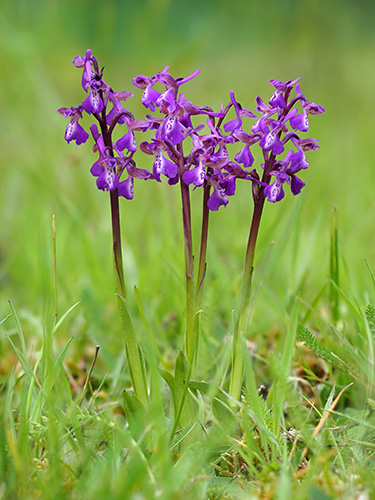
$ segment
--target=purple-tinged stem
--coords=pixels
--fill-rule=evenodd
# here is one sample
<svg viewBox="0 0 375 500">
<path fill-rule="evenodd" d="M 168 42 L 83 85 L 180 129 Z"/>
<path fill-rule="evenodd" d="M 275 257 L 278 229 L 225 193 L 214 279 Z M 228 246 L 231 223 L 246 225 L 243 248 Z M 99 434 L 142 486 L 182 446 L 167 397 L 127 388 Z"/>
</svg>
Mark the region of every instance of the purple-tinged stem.
<svg viewBox="0 0 375 500">
<path fill-rule="evenodd" d="M 203 193 L 202 223 L 201 234 L 201 241 L 198 271 L 196 289 L 196 296 L 197 308 L 200 308 L 201 297 L 206 270 L 206 264 L 207 244 L 208 236 L 209 214 L 209 209 L 207 204 L 210 196 L 210 190 L 211 186 L 205 181 Z"/>
<path fill-rule="evenodd" d="M 180 182 L 183 220 L 184 242 L 185 263 L 186 285 L 186 326 L 185 341 L 186 355 L 191 367 L 191 374 L 194 374 L 196 359 L 195 338 L 194 331 L 195 305 L 194 276 L 194 265 L 192 241 L 191 220 L 191 211 L 189 186 L 184 183 L 182 179 L 184 164 L 184 159 L 182 147 L 180 143 L 177 147 L 180 157 L 179 162 Z"/>
<path fill-rule="evenodd" d="M 130 316 L 127 301 L 125 281 L 122 255 L 120 217 L 118 189 L 110 191 L 111 220 L 112 228 L 113 250 L 113 263 L 115 283 L 115 290 L 117 297 L 122 329 L 124 335 L 126 358 L 130 377 L 133 388 L 135 394 L 143 405 L 147 405 L 148 400 L 146 376 L 142 359 L 133 323 Z M 108 131 L 106 121 L 105 110 L 104 108 L 101 117 L 97 117 L 99 122 L 104 143 L 110 154 L 114 157 L 113 152 L 111 135 Z"/>
<path fill-rule="evenodd" d="M 118 189 L 114 190 L 110 192 L 111 219 L 112 227 L 113 249 L 113 258 L 114 270 L 116 286 L 116 292 L 122 296 L 127 299 L 126 293 L 125 282 L 123 267 L 121 244 L 120 216 L 119 209 L 119 204 Z"/>
<path fill-rule="evenodd" d="M 250 308 L 251 288 L 254 265 L 254 257 L 259 228 L 265 200 L 264 191 L 264 186 L 259 188 L 255 185 L 255 191 L 253 194 L 254 206 L 247 248 L 243 274 L 241 297 L 238 317 L 235 326 L 233 338 L 232 368 L 229 393 L 234 399 L 239 400 L 243 381 L 244 364 L 242 346 L 242 336 L 245 336 L 250 314 Z M 273 164 L 276 157 L 272 154 L 266 159 L 265 166 L 262 178 L 262 182 L 269 183 L 270 179 L 269 173 L 272 169 Z"/>
<path fill-rule="evenodd" d="M 205 181 L 203 192 L 203 203 L 202 218 L 201 239 L 200 250 L 195 297 L 195 309 L 194 332 L 194 343 L 195 365 L 197 364 L 199 346 L 200 330 L 200 315 L 203 291 L 203 287 L 206 271 L 206 264 L 207 244 L 208 236 L 209 214 L 210 211 L 207 204 L 209 199 L 211 186 Z"/>
</svg>

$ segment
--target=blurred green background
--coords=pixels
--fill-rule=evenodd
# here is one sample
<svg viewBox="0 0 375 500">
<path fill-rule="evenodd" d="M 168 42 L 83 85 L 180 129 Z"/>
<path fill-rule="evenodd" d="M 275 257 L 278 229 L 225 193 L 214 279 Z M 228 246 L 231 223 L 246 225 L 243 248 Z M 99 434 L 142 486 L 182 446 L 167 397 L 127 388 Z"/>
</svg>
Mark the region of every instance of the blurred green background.
<svg viewBox="0 0 375 500">
<path fill-rule="evenodd" d="M 58 107 L 76 105 L 85 98 L 80 84 L 81 72 L 72 66 L 71 59 L 90 48 L 105 68 L 104 78 L 116 90 L 132 90 L 131 79 L 137 74 L 153 75 L 169 63 L 172 76 L 186 76 L 199 67 L 202 74 L 183 89 L 186 97 L 198 105 L 209 105 L 215 109 L 228 102 L 231 88 L 242 105 L 253 110 L 257 94 L 267 101 L 273 90 L 268 79 L 286 80 L 300 76 L 302 92 L 311 100 L 325 106 L 326 114 L 310 118 L 310 135 L 320 140 L 321 150 L 309 154 L 310 167 L 302 176 L 307 185 L 296 199 L 288 191 L 282 203 L 266 205 L 257 252 L 257 284 L 262 276 L 249 337 L 266 336 L 272 327 L 281 328 L 290 298 L 298 292 L 303 302 L 310 303 L 327 280 L 333 205 L 337 206 L 340 249 L 340 286 L 364 303 L 372 287 L 364 258 L 375 268 L 374 217 L 375 170 L 373 164 L 375 85 L 375 3 L 361 1 L 335 0 L 282 1 L 224 0 L 53 1 L 2 1 L 0 8 L 0 132 L 1 161 L 0 206 L 0 317 L 7 316 L 9 298 L 20 314 L 29 339 L 38 339 L 53 315 L 52 246 L 52 214 L 56 215 L 59 314 L 80 299 L 82 304 L 66 324 L 62 336 L 76 336 L 76 345 L 101 343 L 106 360 L 123 350 L 113 293 L 108 193 L 99 192 L 89 171 L 92 162 L 91 141 L 80 147 L 64 142 L 65 120 L 55 112 Z M 162 343 L 170 350 L 182 345 L 184 295 L 182 233 L 178 189 L 149 182 L 137 182 L 134 201 L 122 200 L 123 239 L 129 290 L 136 283 L 147 318 Z M 250 220 L 251 199 L 248 185 L 238 185 L 238 192 L 227 207 L 211 216 L 208 269 L 206 287 L 205 346 L 219 345 L 232 325 L 232 311 L 236 304 Z M 200 192 L 193 192 L 194 232 L 198 237 L 200 217 Z M 136 89 L 137 99 L 129 100 L 129 109 L 141 116 Z M 11 332 L 14 326 L 5 322 L 3 330 Z M 0 344 L 3 351 L 6 341 L 1 336 Z M 134 315 L 139 322 L 133 297 Z"/>
</svg>

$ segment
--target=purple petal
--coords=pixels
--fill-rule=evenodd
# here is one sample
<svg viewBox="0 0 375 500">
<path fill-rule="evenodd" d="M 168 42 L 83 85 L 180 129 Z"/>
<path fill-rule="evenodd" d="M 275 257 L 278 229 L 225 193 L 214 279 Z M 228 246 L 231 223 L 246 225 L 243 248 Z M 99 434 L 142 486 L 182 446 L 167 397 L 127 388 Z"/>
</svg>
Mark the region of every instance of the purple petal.
<svg viewBox="0 0 375 500">
<path fill-rule="evenodd" d="M 174 145 L 180 144 L 185 137 L 180 130 L 180 126 L 177 117 L 167 117 L 164 123 L 162 134 L 165 138 L 169 140 Z"/>
<path fill-rule="evenodd" d="M 291 126 L 294 130 L 307 131 L 309 127 L 309 123 L 308 114 L 305 112 L 301 113 L 303 114 L 298 114 L 290 119 L 290 124 Z"/>
<path fill-rule="evenodd" d="M 147 170 L 132 166 L 127 166 L 127 171 L 129 176 L 135 178 L 143 179 L 145 180 L 153 177 L 153 175 Z"/>
<path fill-rule="evenodd" d="M 283 186 L 282 188 L 282 183 L 280 182 L 276 179 L 273 183 L 267 186 L 264 191 L 264 195 L 269 199 L 267 200 L 274 203 L 283 199 L 284 195 Z"/>
<path fill-rule="evenodd" d="M 290 165 L 288 168 L 288 172 L 293 173 L 295 173 L 301 170 L 301 169 L 305 169 L 309 166 L 304 153 L 302 150 L 297 152 L 290 151 L 286 157 L 285 160 L 289 163 L 290 161 Z"/>
<path fill-rule="evenodd" d="M 177 175 L 174 177 L 169 179 L 168 182 L 169 185 L 173 185 L 177 184 L 177 183 L 179 179 L 179 174 L 177 171 Z"/>
<path fill-rule="evenodd" d="M 162 174 L 169 178 L 173 178 L 177 175 L 178 171 L 178 167 L 171 161 L 165 158 L 160 151 L 159 153 L 155 155 L 154 168 L 154 175 L 158 180 L 159 175 Z"/>
<path fill-rule="evenodd" d="M 242 127 L 242 123 L 241 119 L 237 118 L 236 118 L 224 124 L 224 131 L 227 132 L 231 132 Z"/>
<path fill-rule="evenodd" d="M 135 87 L 141 89 L 146 89 L 146 87 L 152 85 L 153 82 L 152 79 L 146 76 L 142 75 L 137 75 L 136 77 L 132 79 L 132 82 Z"/>
<path fill-rule="evenodd" d="M 97 177 L 101 175 L 103 173 L 104 167 L 103 165 L 98 162 L 100 162 L 100 158 L 99 160 L 95 162 L 92 166 L 90 170 L 90 172 L 93 176 Z"/>
<path fill-rule="evenodd" d="M 89 135 L 78 122 L 78 117 L 73 117 L 69 122 L 65 134 L 65 139 L 69 144 L 73 139 L 77 145 L 84 143 L 89 139 Z"/>
<path fill-rule="evenodd" d="M 239 151 L 235 156 L 235 161 L 236 161 L 243 164 L 244 168 L 247 168 L 252 166 L 254 162 L 254 158 L 252 154 L 248 145 L 247 145 Z"/>
<path fill-rule="evenodd" d="M 154 89 L 149 86 L 144 90 L 144 92 L 142 96 L 142 104 L 147 108 L 154 112 L 155 110 L 155 105 L 160 96 L 160 93 Z"/>
<path fill-rule="evenodd" d="M 229 196 L 233 196 L 235 194 L 236 186 L 235 181 L 236 183 L 236 177 L 235 175 L 231 175 L 219 183 L 221 184 L 220 185 L 224 190 L 225 195 Z"/>
<path fill-rule="evenodd" d="M 119 151 L 123 151 L 126 149 L 130 152 L 135 152 L 137 148 L 137 145 L 133 131 L 130 130 L 130 131 L 121 138 L 116 142 L 116 147 Z"/>
<path fill-rule="evenodd" d="M 118 195 L 124 197 L 129 200 L 133 199 L 134 193 L 134 179 L 131 177 L 127 177 L 129 178 L 125 180 L 120 182 L 118 186 Z"/>
<path fill-rule="evenodd" d="M 103 104 L 102 100 L 99 95 L 99 93 L 95 90 L 91 89 L 89 94 L 82 104 L 84 110 L 89 114 L 95 113 L 99 113 L 101 112 L 103 108 Z"/>
<path fill-rule="evenodd" d="M 199 186 L 203 185 L 204 181 L 205 175 L 204 169 L 202 164 L 197 165 L 199 166 L 193 168 L 189 170 L 183 174 L 182 179 L 186 185 L 194 184 L 195 186 Z"/>
<path fill-rule="evenodd" d="M 305 183 L 297 177 L 294 174 L 291 178 L 291 190 L 293 194 L 294 195 L 298 195 L 303 187 L 305 186 Z"/>
<path fill-rule="evenodd" d="M 283 94 L 283 92 L 279 90 L 276 90 L 271 97 L 269 101 L 270 106 L 274 107 L 276 106 L 282 109 L 284 109 L 286 105 L 285 100 Z"/>
<path fill-rule="evenodd" d="M 275 155 L 281 154 L 284 150 L 284 147 L 278 135 L 281 129 L 277 128 L 272 129 L 267 135 L 263 137 L 259 143 L 260 147 L 265 150 L 267 151 L 272 150 L 272 153 Z"/>
<path fill-rule="evenodd" d="M 317 103 L 309 102 L 311 103 L 304 104 L 303 107 L 304 111 L 309 114 L 316 115 L 321 114 L 325 112 L 325 108 L 321 105 L 315 104 Z"/>
<path fill-rule="evenodd" d="M 229 201 L 222 188 L 218 185 L 214 185 L 214 190 L 207 203 L 208 208 L 212 211 L 217 211 L 222 205 L 226 206 L 227 205 Z"/>
<path fill-rule="evenodd" d="M 84 66 L 85 62 L 85 57 L 83 56 L 75 56 L 72 62 L 75 67 L 80 68 Z"/>
<path fill-rule="evenodd" d="M 108 191 L 112 191 L 118 187 L 119 183 L 118 178 L 115 172 L 114 168 L 108 167 L 110 166 L 105 165 L 104 170 L 97 180 L 97 185 L 98 189 Z"/>
</svg>

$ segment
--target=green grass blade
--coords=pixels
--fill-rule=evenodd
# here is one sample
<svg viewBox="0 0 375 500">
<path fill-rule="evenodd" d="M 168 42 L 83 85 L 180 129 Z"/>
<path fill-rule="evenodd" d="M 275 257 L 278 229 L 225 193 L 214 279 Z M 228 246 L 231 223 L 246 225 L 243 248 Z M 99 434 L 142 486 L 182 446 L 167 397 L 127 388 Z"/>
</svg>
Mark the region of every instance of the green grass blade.
<svg viewBox="0 0 375 500">
<path fill-rule="evenodd" d="M 54 334 L 65 320 L 78 305 L 81 304 L 81 301 L 79 301 L 76 303 L 67 310 L 59 320 L 54 327 L 52 331 L 52 334 Z"/>
<path fill-rule="evenodd" d="M 337 288 L 333 286 L 334 282 L 339 288 L 339 263 L 338 240 L 337 217 L 337 209 L 335 205 L 333 208 L 333 216 L 331 230 L 330 253 L 330 276 L 331 280 L 330 293 L 330 303 L 332 319 L 336 323 L 339 317 L 339 294 Z"/>
<path fill-rule="evenodd" d="M 27 359 L 27 354 L 26 345 L 25 341 L 21 324 L 19 318 L 11 301 L 9 299 L 9 303 L 16 325 L 16 327 L 19 339 L 20 339 L 21 347 L 22 352 L 25 359 Z"/>
</svg>

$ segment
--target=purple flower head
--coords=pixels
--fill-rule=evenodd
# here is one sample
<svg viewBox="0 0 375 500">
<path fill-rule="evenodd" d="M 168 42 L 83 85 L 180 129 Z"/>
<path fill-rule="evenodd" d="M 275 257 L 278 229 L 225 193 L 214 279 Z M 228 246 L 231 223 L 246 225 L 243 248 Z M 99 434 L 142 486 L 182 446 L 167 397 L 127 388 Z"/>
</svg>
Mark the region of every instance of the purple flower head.
<svg viewBox="0 0 375 500">
<path fill-rule="evenodd" d="M 100 113 L 103 109 L 104 105 L 99 93 L 102 86 L 102 81 L 93 80 L 87 83 L 87 89 L 89 90 L 89 94 L 82 104 L 84 110 L 89 114 L 96 113 Z"/>
<path fill-rule="evenodd" d="M 89 135 L 78 122 L 79 119 L 82 118 L 82 103 L 76 107 L 64 108 L 60 108 L 56 111 L 61 114 L 66 118 L 71 118 L 67 126 L 65 133 L 65 140 L 69 143 L 73 140 L 78 145 L 84 143 L 89 139 Z"/>
<path fill-rule="evenodd" d="M 285 194 L 283 188 L 283 184 L 288 181 L 289 177 L 285 172 L 281 171 L 276 172 L 276 176 L 275 181 L 264 189 L 264 193 L 265 197 L 267 197 L 269 201 L 274 203 L 282 200 Z"/>
<path fill-rule="evenodd" d="M 134 196 L 134 178 L 129 176 L 126 180 L 120 182 L 118 186 L 118 195 L 125 198 L 129 200 L 132 200 Z"/>
<path fill-rule="evenodd" d="M 72 62 L 75 67 L 80 68 L 85 68 L 83 69 L 82 80 L 82 86 L 84 90 L 86 90 L 86 86 L 89 80 L 90 82 L 92 74 L 91 63 L 92 65 L 91 58 L 91 49 L 88 49 L 85 56 L 78 56 L 74 57 Z"/>
<path fill-rule="evenodd" d="M 121 105 L 121 101 L 124 101 L 133 96 L 132 92 L 123 91 L 125 92 L 118 92 L 108 91 L 108 99 L 112 104 L 112 109 L 107 113 L 106 120 L 107 124 L 110 125 L 114 123 L 122 124 L 127 122 L 127 120 L 132 118 L 131 113 Z"/>
<path fill-rule="evenodd" d="M 126 149 L 129 153 L 133 153 L 136 151 L 137 147 L 136 139 L 135 138 L 133 130 L 129 130 L 125 135 L 116 142 L 116 150 L 123 151 Z"/>
<path fill-rule="evenodd" d="M 294 85 L 298 82 L 300 78 L 293 80 L 289 80 L 286 82 L 282 82 L 276 79 L 271 79 L 270 82 L 276 89 L 271 97 L 269 101 L 270 106 L 275 107 L 275 106 L 282 109 L 286 108 L 286 94 L 289 94 Z"/>
<path fill-rule="evenodd" d="M 221 186 L 219 181 L 214 179 L 210 179 L 210 183 L 213 188 L 213 192 L 209 199 L 207 203 L 208 208 L 212 211 L 216 211 L 222 206 L 226 206 L 229 202 L 225 192 L 225 189 Z"/>
<path fill-rule="evenodd" d="M 233 132 L 238 129 L 242 129 L 242 117 L 247 117 L 256 118 L 256 116 L 250 111 L 246 109 L 242 109 L 241 105 L 236 101 L 233 90 L 230 90 L 230 98 L 236 114 L 236 118 L 228 122 L 224 126 L 224 132 Z"/>
<path fill-rule="evenodd" d="M 153 166 L 153 176 L 156 180 L 160 182 L 160 174 L 164 175 L 170 179 L 174 179 L 178 174 L 178 169 L 177 165 L 163 156 L 163 151 L 165 151 L 166 147 L 164 142 L 160 140 L 156 139 L 152 139 L 152 142 L 150 143 L 145 142 L 141 143 L 140 148 L 144 153 L 149 154 L 153 154 L 155 158 Z"/>
<path fill-rule="evenodd" d="M 284 196 L 283 184 L 286 183 L 290 184 L 292 193 L 293 195 L 297 195 L 306 184 L 294 174 L 300 170 L 306 167 L 300 162 L 302 158 L 299 152 L 295 153 L 293 151 L 289 151 L 284 160 L 281 160 L 274 163 L 275 170 L 269 173 L 276 177 L 274 182 L 266 187 L 264 191 L 264 194 L 270 202 L 279 202 Z"/>
<path fill-rule="evenodd" d="M 118 187 L 118 195 L 124 197 L 129 200 L 133 199 L 134 193 L 134 178 L 146 180 L 154 177 L 148 170 L 144 169 L 137 168 L 132 160 L 128 162 L 128 158 L 124 158 L 117 161 L 119 164 L 123 164 L 122 167 L 126 169 L 128 176 L 126 180 L 119 182 Z"/>
<path fill-rule="evenodd" d="M 284 151 L 284 147 L 280 139 L 280 135 L 282 128 L 282 123 L 274 121 L 271 126 L 273 127 L 267 134 L 263 136 L 259 143 L 260 147 L 266 151 L 271 151 L 273 155 L 277 155 L 282 153 Z"/>
<path fill-rule="evenodd" d="M 297 97 L 296 95 L 295 101 L 300 100 L 302 108 L 302 113 L 297 115 L 290 120 L 291 127 L 297 131 L 307 131 L 309 126 L 309 120 L 308 115 L 318 115 L 324 113 L 325 110 L 323 106 L 312 102 L 308 102 L 306 98 L 301 92 L 299 83 L 298 85 L 297 83 L 296 88 Z"/>
<path fill-rule="evenodd" d="M 182 179 L 184 183 L 188 185 L 192 184 L 196 187 L 202 186 L 204 183 L 205 177 L 206 157 L 203 155 L 201 155 L 198 160 L 198 164 L 194 167 L 183 174 Z"/>
<path fill-rule="evenodd" d="M 320 141 L 312 138 L 306 139 L 293 138 L 291 139 L 294 145 L 300 150 L 305 152 L 309 151 L 313 151 L 319 149 L 319 145 L 316 143 Z"/>
<path fill-rule="evenodd" d="M 99 176 L 96 182 L 98 189 L 105 191 L 112 191 L 117 188 L 119 184 L 119 180 L 116 171 L 116 159 L 112 157 L 103 158 L 97 162 L 95 170 L 93 165 L 91 172 L 93 176 Z M 101 170 L 98 169 L 102 166 Z"/>
<path fill-rule="evenodd" d="M 157 100 L 160 96 L 160 93 L 151 87 L 156 83 L 156 79 L 153 79 L 143 75 L 137 75 L 132 81 L 134 86 L 140 89 L 144 90 L 142 97 L 142 104 L 147 108 L 154 112 Z"/>
</svg>

